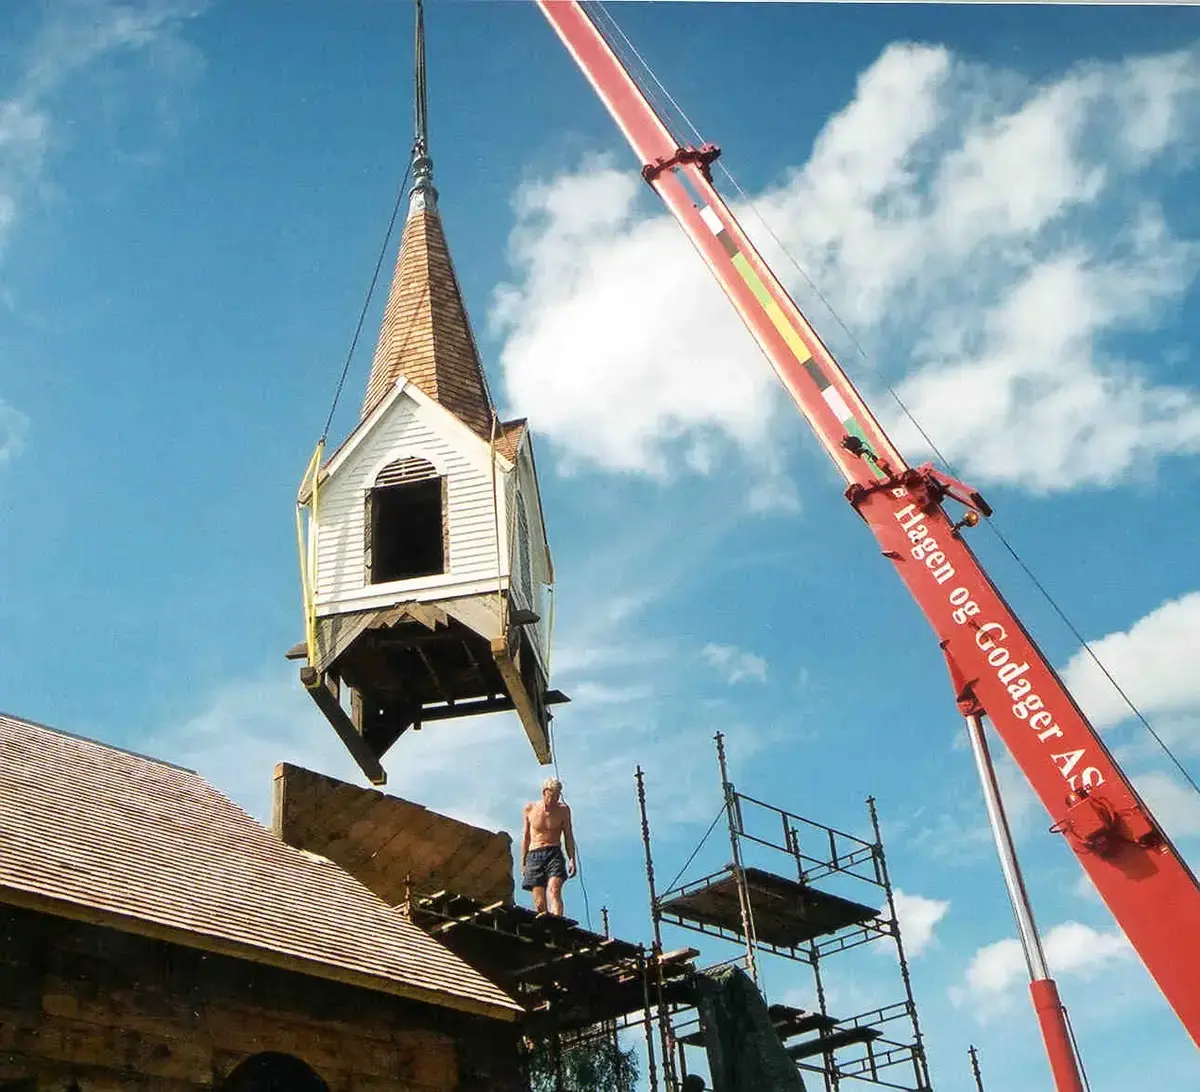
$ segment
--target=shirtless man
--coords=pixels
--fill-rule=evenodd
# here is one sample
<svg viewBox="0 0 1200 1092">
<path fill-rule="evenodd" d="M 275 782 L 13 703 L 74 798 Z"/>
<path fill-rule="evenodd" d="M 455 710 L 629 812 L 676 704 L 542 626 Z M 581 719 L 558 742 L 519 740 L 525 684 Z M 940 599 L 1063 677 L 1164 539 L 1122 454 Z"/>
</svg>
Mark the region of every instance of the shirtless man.
<svg viewBox="0 0 1200 1092">
<path fill-rule="evenodd" d="M 543 783 L 541 801 L 527 803 L 525 807 L 521 850 L 522 888 L 532 893 L 535 912 L 544 913 L 547 909 L 547 893 L 549 897 L 549 913 L 563 917 L 562 887 L 565 879 L 576 874 L 576 849 L 569 806 L 561 801 L 561 781 L 548 777 Z M 565 839 L 566 862 L 559 842 Z"/>
</svg>

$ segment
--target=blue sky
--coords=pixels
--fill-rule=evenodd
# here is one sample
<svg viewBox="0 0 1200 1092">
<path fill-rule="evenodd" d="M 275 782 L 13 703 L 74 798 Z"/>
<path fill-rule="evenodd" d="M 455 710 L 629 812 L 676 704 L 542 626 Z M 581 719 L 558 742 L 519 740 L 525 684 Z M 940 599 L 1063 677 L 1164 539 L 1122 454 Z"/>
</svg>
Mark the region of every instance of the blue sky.
<svg viewBox="0 0 1200 1092">
<path fill-rule="evenodd" d="M 865 795 L 878 798 L 937 1088 L 968 1088 L 967 1044 L 979 1045 L 989 1092 L 1048 1084 L 970 760 L 931 632 L 842 498 L 834 472 L 674 225 L 660 214 L 619 134 L 533 4 L 428 1 L 431 140 L 444 223 L 498 402 L 533 423 L 558 578 L 555 679 L 575 700 L 556 719 L 562 775 L 577 813 L 590 915 L 606 904 L 621 936 L 648 934 L 632 769 L 645 767 L 660 876 L 674 876 L 720 806 L 712 734 L 725 732 L 739 788 L 807 816 L 866 834 Z M 0 623 L 0 707 L 11 713 L 195 766 L 262 818 L 274 762 L 287 758 L 350 779 L 356 772 L 281 656 L 302 634 L 293 522 L 294 491 L 321 429 L 410 148 L 411 8 L 407 3 L 15 2 L 0 14 Z M 924 452 L 886 392 L 895 386 L 962 476 L 984 491 L 1011 541 L 1190 771 L 1200 751 L 1198 528 L 1200 212 L 1196 205 L 1200 54 L 1194 14 L 1185 8 L 677 4 L 612 6 L 619 22 L 751 199 L 736 209 L 913 461 Z M 1194 1049 L 1005 757 L 1000 764 L 1035 907 L 1096 1091 L 1194 1086 L 1200 1073 Z M 542 778 L 514 721 L 501 717 L 429 730 L 395 747 L 390 790 L 518 834 L 520 807 Z M 1194 864 L 1200 847 L 1200 805 L 1079 653 L 1078 643 L 989 533 L 972 543 Z M 879 957 L 829 963 L 839 1013 L 898 998 L 899 981 Z M 378 292 L 331 432 L 334 443 L 354 424 L 384 292 Z M 764 968 L 771 999 L 812 1000 L 804 969 L 774 962 Z M 805 268 L 865 356 L 777 250 L 773 234 Z M 695 866 L 725 862 L 719 838 Z M 568 911 L 586 912 L 577 884 Z"/>
</svg>

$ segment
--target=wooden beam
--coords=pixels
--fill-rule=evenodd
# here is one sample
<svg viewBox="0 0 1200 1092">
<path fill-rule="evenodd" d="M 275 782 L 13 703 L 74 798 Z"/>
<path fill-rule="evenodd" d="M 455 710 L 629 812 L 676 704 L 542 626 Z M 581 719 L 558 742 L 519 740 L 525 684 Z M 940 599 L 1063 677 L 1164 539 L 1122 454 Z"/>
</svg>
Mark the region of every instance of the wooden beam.
<svg viewBox="0 0 1200 1092">
<path fill-rule="evenodd" d="M 377 756 L 357 730 L 353 722 L 325 683 L 325 676 L 309 665 L 300 670 L 301 681 L 316 704 L 338 734 L 364 774 L 373 785 L 384 785 L 387 781 L 387 775 L 381 765 Z"/>
<path fill-rule="evenodd" d="M 423 647 L 417 646 L 415 650 L 427 672 L 432 680 L 436 689 L 449 706 L 454 706 L 456 700 L 449 692 L 435 669 L 429 656 Z"/>
<path fill-rule="evenodd" d="M 520 672 L 509 651 L 508 642 L 505 637 L 498 637 L 491 640 L 491 651 L 522 724 L 540 764 L 549 765 L 552 760 L 548 734 L 535 705 L 526 689 Z"/>
<path fill-rule="evenodd" d="M 404 603 L 404 614 L 425 626 L 429 630 L 434 631 L 440 626 L 446 626 L 448 621 L 445 612 L 432 604 L 416 602 Z"/>
<path fill-rule="evenodd" d="M 511 699 L 506 695 L 501 698 L 489 698 L 460 703 L 453 706 L 421 707 L 421 719 L 426 722 L 460 718 L 472 715 L 509 711 L 515 708 Z"/>
<path fill-rule="evenodd" d="M 464 655 L 482 685 L 487 688 L 491 697 L 497 696 L 492 680 L 487 677 L 481 664 L 472 649 L 469 641 L 464 639 L 461 644 Z M 502 686 L 499 693 L 503 693 Z"/>
<path fill-rule="evenodd" d="M 419 714 L 415 714 L 411 708 L 388 705 L 382 713 L 374 712 L 368 717 L 364 717 L 365 724 L 361 735 L 372 753 L 381 758 L 410 727 L 418 731 L 420 727 Z"/>
</svg>

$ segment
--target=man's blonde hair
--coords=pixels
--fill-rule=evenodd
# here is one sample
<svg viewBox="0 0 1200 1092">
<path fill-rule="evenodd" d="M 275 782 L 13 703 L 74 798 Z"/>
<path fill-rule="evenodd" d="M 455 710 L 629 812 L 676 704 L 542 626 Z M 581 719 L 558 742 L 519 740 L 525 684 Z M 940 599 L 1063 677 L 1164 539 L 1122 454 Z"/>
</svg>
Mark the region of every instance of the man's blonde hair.
<svg viewBox="0 0 1200 1092">
<path fill-rule="evenodd" d="M 547 777 L 542 784 L 542 790 L 544 791 L 548 789 L 553 790 L 557 790 L 561 792 L 562 784 L 560 780 L 554 777 Z"/>
</svg>

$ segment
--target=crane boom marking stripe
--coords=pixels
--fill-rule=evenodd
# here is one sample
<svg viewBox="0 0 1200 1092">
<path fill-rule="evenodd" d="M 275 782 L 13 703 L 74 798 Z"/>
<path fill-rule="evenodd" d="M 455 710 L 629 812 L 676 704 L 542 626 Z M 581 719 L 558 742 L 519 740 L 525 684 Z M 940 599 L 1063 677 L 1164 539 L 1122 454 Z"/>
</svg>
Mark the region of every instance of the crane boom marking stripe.
<svg viewBox="0 0 1200 1092">
<path fill-rule="evenodd" d="M 819 366 L 813 359 L 805 363 L 806 370 L 818 388 L 822 393 L 831 386 L 831 382 Z"/>
<path fill-rule="evenodd" d="M 797 359 L 802 364 L 808 365 L 812 360 L 812 353 L 796 331 L 746 258 L 739 250 L 735 241 L 725 229 L 716 213 L 707 205 L 700 209 L 701 219 L 718 240 L 730 258 L 733 264 Z"/>
<path fill-rule="evenodd" d="M 770 293 L 711 207 L 703 206 L 700 210 L 701 219 L 718 240 L 730 258 L 733 265 L 752 292 L 780 334 L 821 391 L 823 399 L 845 429 L 860 440 L 870 451 L 874 451 L 870 441 L 842 395 L 813 358 L 811 353 Z M 873 475 L 882 481 L 887 476 L 872 459 L 869 463 Z"/>
</svg>

